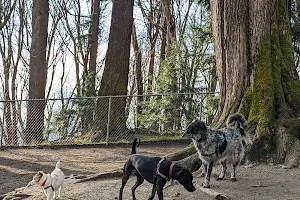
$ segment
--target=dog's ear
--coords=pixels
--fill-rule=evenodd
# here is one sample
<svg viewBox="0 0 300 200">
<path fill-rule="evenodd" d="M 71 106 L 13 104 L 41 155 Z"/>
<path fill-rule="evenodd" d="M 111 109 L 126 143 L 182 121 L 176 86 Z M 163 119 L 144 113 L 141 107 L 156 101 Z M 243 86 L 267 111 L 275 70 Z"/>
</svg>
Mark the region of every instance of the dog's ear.
<svg viewBox="0 0 300 200">
<path fill-rule="evenodd" d="M 180 167 L 176 167 L 175 169 L 174 167 L 173 175 L 174 177 L 172 178 L 177 179 L 180 174 L 184 172 L 184 169 Z"/>
<path fill-rule="evenodd" d="M 203 133 L 207 132 L 207 128 L 204 122 L 200 121 L 199 126 L 199 127 L 201 131 L 201 133 Z"/>
<path fill-rule="evenodd" d="M 41 178 L 43 176 L 44 172 L 43 171 L 39 171 L 38 174 L 38 178 Z"/>
<path fill-rule="evenodd" d="M 204 122 L 200 121 L 201 120 L 196 120 L 194 123 L 194 125 L 191 129 L 191 133 L 195 135 L 199 133 L 200 131 L 200 133 L 204 133 L 207 132 L 207 128 Z"/>
</svg>

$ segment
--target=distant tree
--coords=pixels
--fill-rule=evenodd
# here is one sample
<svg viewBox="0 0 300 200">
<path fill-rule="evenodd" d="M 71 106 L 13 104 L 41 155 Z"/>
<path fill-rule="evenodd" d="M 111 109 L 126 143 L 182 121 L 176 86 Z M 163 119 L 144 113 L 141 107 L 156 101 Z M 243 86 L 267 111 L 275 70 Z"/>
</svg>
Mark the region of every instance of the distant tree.
<svg viewBox="0 0 300 200">
<path fill-rule="evenodd" d="M 89 85 L 88 91 L 90 91 L 91 95 L 89 96 L 95 96 L 96 94 L 95 90 L 96 72 L 96 68 L 97 62 L 96 64 L 97 59 L 98 41 L 99 25 L 100 5 L 100 1 L 102 0 L 93 0 L 92 5 L 92 14 L 91 19 L 92 17 L 91 24 L 90 34 L 89 41 L 89 46 L 90 50 L 89 51 L 90 53 L 89 58 L 90 56 L 89 63 L 89 67 L 88 72 L 90 77 L 89 80 Z"/>
<path fill-rule="evenodd" d="M 2 42 L 0 44 L 0 54 L 2 59 L 4 79 L 3 83 L 4 95 L 3 99 L 5 99 L 3 113 L 5 124 L 4 128 L 3 126 L 2 136 L 6 144 L 13 145 L 17 145 L 17 131 L 18 129 L 17 124 L 18 112 L 16 106 L 17 102 L 8 102 L 16 99 L 16 87 L 17 83 L 16 78 L 17 78 L 18 66 L 21 59 L 21 53 L 23 46 L 24 15 L 24 3 L 18 2 L 20 3 L 16 4 L 17 1 L 11 2 L 4 2 L 0 1 L 0 13 L 4 13 L 0 16 L 0 20 L 4 17 L 3 22 L 0 22 L 0 37 Z M 17 42 L 17 47 L 14 46 L 15 39 Z M 16 54 L 13 53 L 16 48 Z M 20 22 L 19 26 L 16 21 Z M 16 28 L 19 31 L 15 31 Z"/>
<path fill-rule="evenodd" d="M 147 84 L 147 88 L 144 92 L 150 94 L 154 92 L 153 88 L 153 81 L 155 77 L 154 70 L 155 65 L 155 61 L 156 47 L 159 34 L 162 15 L 162 5 L 160 0 L 156 0 L 144 1 L 138 0 L 137 3 L 142 12 L 143 16 L 146 21 L 147 33 L 147 37 L 149 44 L 149 61 L 148 70 Z"/>
<path fill-rule="evenodd" d="M 29 99 L 45 99 L 45 89 L 47 77 L 47 73 L 46 54 L 48 33 L 47 28 L 48 28 L 49 8 L 49 4 L 48 0 L 33 0 L 32 15 L 32 38 L 30 54 L 30 65 L 29 92 Z M 44 122 L 44 118 L 45 100 L 30 100 L 27 105 L 27 116 L 25 136 L 25 143 L 39 142 L 43 142 Z"/>
<path fill-rule="evenodd" d="M 135 76 L 134 82 L 136 82 L 137 83 L 132 85 L 136 85 L 137 89 L 137 95 L 139 95 L 138 98 L 137 113 L 140 114 L 142 109 L 141 108 L 140 103 L 143 102 L 143 85 L 142 66 L 142 54 L 141 49 L 138 42 L 136 31 L 136 27 L 134 23 L 133 22 L 132 40 L 132 44 L 134 52 L 134 61 L 135 59 L 134 66 L 134 78 Z"/>
<path fill-rule="evenodd" d="M 0 30 L 5 26 L 6 26 L 6 25 L 10 19 L 13 12 L 15 8 L 16 4 L 19 1 L 17 0 L 12 1 L 14 2 L 10 1 L 4 1 L 0 0 Z"/>
<path fill-rule="evenodd" d="M 141 116 L 139 116 L 143 126 L 153 129 L 158 130 L 163 133 L 177 133 L 181 131 L 184 126 L 183 120 L 188 123 L 192 120 L 199 116 L 199 112 L 202 102 L 199 100 L 200 96 L 188 95 L 176 95 L 176 93 L 190 93 L 205 92 L 204 88 L 210 91 L 214 92 L 216 88 L 216 75 L 213 76 L 214 62 L 214 58 L 212 50 L 212 37 L 209 14 L 208 10 L 201 5 L 195 3 L 190 1 L 188 2 L 179 2 L 187 6 L 187 10 L 182 10 L 180 5 L 175 6 L 175 10 L 174 15 L 181 17 L 177 19 L 175 34 L 171 32 L 168 33 L 168 47 L 163 46 L 162 52 L 167 50 L 167 56 L 160 56 L 161 60 L 159 66 L 159 72 L 157 77 L 155 86 L 156 88 L 155 92 L 159 94 L 164 93 L 170 93 L 174 94 L 161 97 L 153 97 L 153 100 L 143 103 L 143 111 Z M 163 35 L 162 40 L 167 39 Z M 178 39 L 174 36 L 176 35 Z"/>
</svg>

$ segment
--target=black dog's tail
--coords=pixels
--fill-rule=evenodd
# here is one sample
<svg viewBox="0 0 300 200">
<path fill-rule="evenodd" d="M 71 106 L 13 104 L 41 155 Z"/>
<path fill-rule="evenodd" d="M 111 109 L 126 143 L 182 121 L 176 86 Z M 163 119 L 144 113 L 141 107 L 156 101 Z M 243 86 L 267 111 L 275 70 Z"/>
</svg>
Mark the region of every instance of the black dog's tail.
<svg viewBox="0 0 300 200">
<path fill-rule="evenodd" d="M 245 117 L 244 116 L 244 115 L 237 113 L 230 115 L 227 120 L 226 123 L 227 127 L 229 127 L 232 122 L 237 122 L 237 128 L 239 128 L 241 133 L 242 138 L 243 137 L 246 144 L 252 144 L 252 142 L 248 134 L 247 133 L 247 121 Z"/>
<path fill-rule="evenodd" d="M 140 138 L 138 137 L 136 137 L 133 142 L 132 145 L 132 149 L 131 154 L 136 154 L 136 147 L 138 147 L 140 143 Z"/>
</svg>

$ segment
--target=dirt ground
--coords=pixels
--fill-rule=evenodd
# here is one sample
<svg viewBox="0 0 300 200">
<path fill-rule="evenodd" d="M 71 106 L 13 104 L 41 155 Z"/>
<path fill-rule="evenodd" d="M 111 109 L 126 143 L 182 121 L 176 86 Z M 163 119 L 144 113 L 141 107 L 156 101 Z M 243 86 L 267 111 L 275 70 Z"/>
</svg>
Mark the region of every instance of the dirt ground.
<svg viewBox="0 0 300 200">
<path fill-rule="evenodd" d="M 0 196 L 9 192 L 13 194 L 27 194 L 31 196 L 25 199 L 32 200 L 38 200 L 45 199 L 42 189 L 37 186 L 32 186 L 23 191 L 16 189 L 26 186 L 28 182 L 32 180 L 32 176 L 38 171 L 51 172 L 54 168 L 55 164 L 58 160 L 62 160 L 62 169 L 66 176 L 79 175 L 89 175 L 113 170 L 122 168 L 125 161 L 130 153 L 130 145 L 117 146 L 105 147 L 101 146 L 56 148 L 48 148 L 8 149 L 0 149 Z M 210 187 L 214 190 L 225 194 L 233 200 L 300 200 L 300 169 L 283 169 L 278 165 L 262 165 L 247 169 L 243 166 L 239 166 L 237 170 L 238 182 L 231 182 L 230 180 L 218 181 L 212 178 Z M 67 178 L 63 190 L 61 200 L 106 200 L 118 199 L 118 193 L 121 182 L 121 178 L 90 181 L 76 184 L 76 180 L 72 178 Z M 166 200 L 200 200 L 198 199 L 209 200 L 214 198 L 205 194 L 199 189 L 192 193 L 187 192 L 181 185 L 175 183 L 175 186 L 171 186 L 164 189 L 164 195 Z M 143 144 L 137 149 L 138 153 L 150 155 L 162 156 L 180 149 L 186 146 L 186 143 L 169 143 L 167 144 Z M 136 191 L 137 199 L 148 199 L 152 187 L 149 183 L 145 182 Z M 133 176 L 125 187 L 123 199 L 132 199 L 131 194 L 131 188 L 134 184 L 135 179 Z M 203 181 L 203 177 L 196 177 L 195 179 L 199 184 Z"/>
</svg>

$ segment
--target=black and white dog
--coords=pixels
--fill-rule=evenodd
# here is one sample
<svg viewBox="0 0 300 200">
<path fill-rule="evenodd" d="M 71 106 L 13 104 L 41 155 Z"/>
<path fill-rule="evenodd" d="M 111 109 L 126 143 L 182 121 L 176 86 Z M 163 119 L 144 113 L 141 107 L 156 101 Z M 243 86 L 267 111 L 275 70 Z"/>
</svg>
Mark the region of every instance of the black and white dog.
<svg viewBox="0 0 300 200">
<path fill-rule="evenodd" d="M 236 168 L 244 156 L 245 145 L 251 145 L 252 141 L 247 133 L 247 122 L 245 118 L 242 114 L 233 114 L 228 117 L 226 123 L 227 127 L 220 129 L 216 129 L 206 126 L 205 123 L 199 120 L 196 120 L 189 125 L 183 136 L 183 137 L 192 139 L 194 145 L 204 165 L 205 171 L 205 180 L 202 185 L 206 188 L 210 187 L 209 183 L 213 165 L 216 163 L 220 162 L 222 166 L 222 170 L 220 175 L 217 180 L 223 180 L 227 169 L 226 162 L 230 163 L 234 166 L 231 172 L 231 180 L 236 182 Z M 229 124 L 233 122 L 237 122 L 237 127 L 229 127 Z"/>
<path fill-rule="evenodd" d="M 153 184 L 152 193 L 148 200 L 152 200 L 154 197 L 157 190 L 159 200 L 163 200 L 163 188 L 167 181 L 171 179 L 177 180 L 186 189 L 190 192 L 192 192 L 196 190 L 193 184 L 193 177 L 190 171 L 170 161 L 163 158 L 157 157 L 152 157 L 141 155 L 136 154 L 136 147 L 139 143 L 139 139 L 137 138 L 133 141 L 132 148 L 132 154 L 124 166 L 123 172 L 122 183 L 119 194 L 119 200 L 123 200 L 122 199 L 123 190 L 131 174 L 133 174 L 137 177 L 137 181 L 132 188 L 132 192 L 133 200 L 136 199 L 135 195 L 135 191 L 137 187 L 141 185 L 145 179 L 149 182 Z"/>
</svg>

